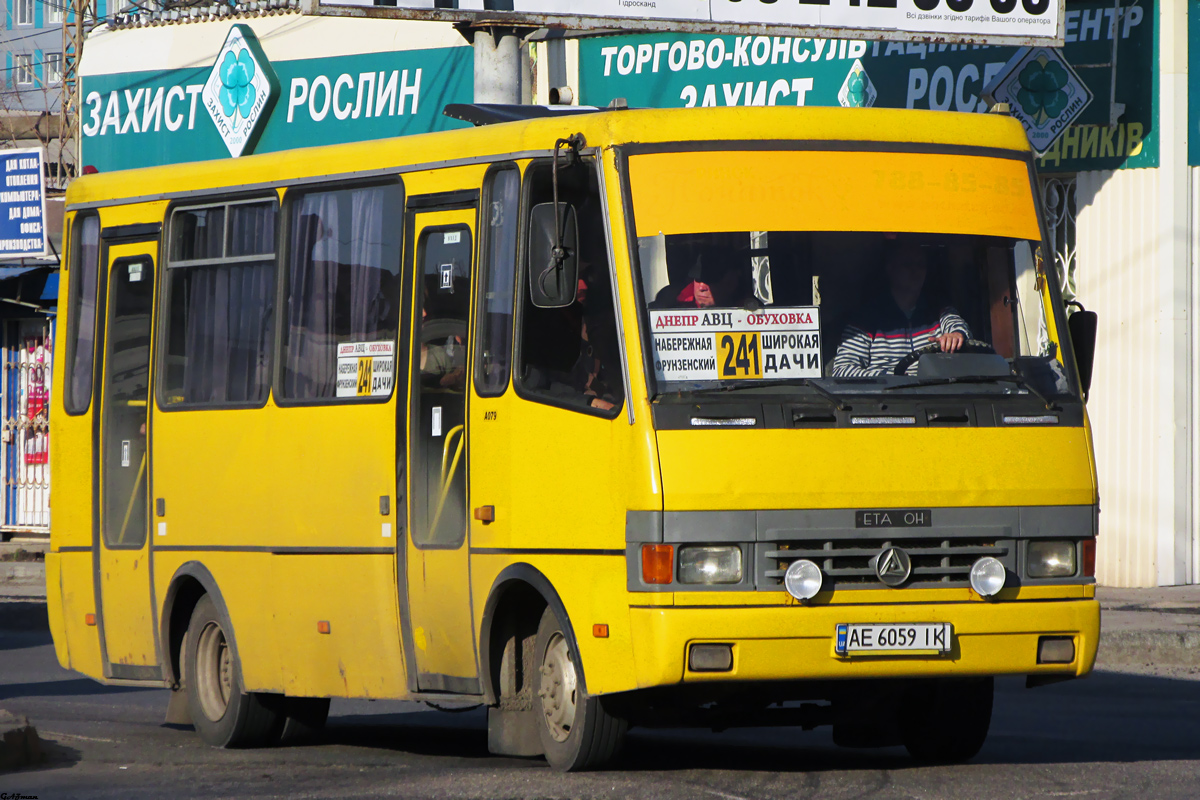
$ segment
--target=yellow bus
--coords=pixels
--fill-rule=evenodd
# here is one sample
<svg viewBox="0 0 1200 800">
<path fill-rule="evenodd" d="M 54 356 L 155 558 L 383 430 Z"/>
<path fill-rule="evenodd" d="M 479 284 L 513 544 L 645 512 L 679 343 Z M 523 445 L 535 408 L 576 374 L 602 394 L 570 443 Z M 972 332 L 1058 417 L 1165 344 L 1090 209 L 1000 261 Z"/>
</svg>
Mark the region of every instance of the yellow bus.
<svg viewBox="0 0 1200 800">
<path fill-rule="evenodd" d="M 1093 577 L 1098 493 L 1084 397 L 1091 361 L 1087 312 L 1067 316 L 1039 208 L 1030 149 L 1020 124 L 1007 116 L 868 109 L 604 110 L 498 122 L 496 108 L 458 108 L 477 128 L 80 178 L 69 189 L 63 319 L 54 366 L 52 547 L 46 561 L 50 618 L 59 662 L 107 684 L 171 687 L 169 714 L 218 747 L 267 745 L 324 722 L 332 697 L 485 704 L 493 752 L 545 758 L 558 769 L 596 768 L 614 757 L 629 726 L 831 725 L 839 745 L 904 745 L 919 760 L 967 760 L 985 742 L 995 675 L 1024 675 L 1032 686 L 1089 673 L 1100 633 Z"/>
</svg>

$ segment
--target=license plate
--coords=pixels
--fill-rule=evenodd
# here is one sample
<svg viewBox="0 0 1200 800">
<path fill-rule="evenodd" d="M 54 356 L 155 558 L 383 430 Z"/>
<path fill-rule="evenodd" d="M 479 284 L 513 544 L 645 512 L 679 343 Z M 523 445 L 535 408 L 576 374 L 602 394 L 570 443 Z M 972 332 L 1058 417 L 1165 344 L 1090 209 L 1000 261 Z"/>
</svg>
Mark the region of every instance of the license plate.
<svg viewBox="0 0 1200 800">
<path fill-rule="evenodd" d="M 835 650 L 838 655 L 880 655 L 892 653 L 929 653 L 944 654 L 950 652 L 952 643 L 952 627 L 951 623 L 865 624 L 852 624 L 842 623 L 837 625 Z"/>
</svg>

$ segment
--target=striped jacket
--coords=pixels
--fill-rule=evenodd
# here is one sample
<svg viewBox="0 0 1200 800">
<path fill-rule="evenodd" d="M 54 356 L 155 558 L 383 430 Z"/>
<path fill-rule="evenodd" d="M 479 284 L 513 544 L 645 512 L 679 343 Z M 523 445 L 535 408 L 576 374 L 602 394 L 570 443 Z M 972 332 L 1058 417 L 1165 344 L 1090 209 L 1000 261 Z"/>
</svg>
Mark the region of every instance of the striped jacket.
<svg viewBox="0 0 1200 800">
<path fill-rule="evenodd" d="M 909 318 L 889 299 L 876 305 L 871 313 L 863 314 L 846 326 L 832 364 L 831 375 L 837 377 L 889 375 L 902 357 L 932 344 L 935 337 L 958 331 L 970 339 L 970 330 L 964 319 L 957 314 L 953 308 L 945 307 L 938 311 L 921 301 Z"/>
</svg>

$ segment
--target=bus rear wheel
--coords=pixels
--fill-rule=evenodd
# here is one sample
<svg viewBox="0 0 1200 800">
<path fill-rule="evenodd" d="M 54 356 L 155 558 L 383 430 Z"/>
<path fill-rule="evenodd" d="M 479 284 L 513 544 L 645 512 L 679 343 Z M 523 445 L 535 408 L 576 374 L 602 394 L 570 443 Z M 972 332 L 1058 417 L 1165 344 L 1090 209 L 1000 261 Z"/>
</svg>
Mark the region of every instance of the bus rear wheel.
<svg viewBox="0 0 1200 800">
<path fill-rule="evenodd" d="M 910 755 L 919 761 L 931 763 L 956 763 L 968 761 L 980 751 L 988 735 L 993 706 L 994 678 L 981 678 L 927 681 L 910 688 L 899 720 L 903 742 Z"/>
<path fill-rule="evenodd" d="M 538 668 L 536 702 L 539 733 L 545 756 L 550 765 L 559 771 L 573 771 L 598 768 L 610 761 L 619 751 L 628 727 L 626 721 L 608 712 L 601 697 L 587 695 L 583 687 L 582 670 L 578 656 L 553 610 L 547 607 L 540 621 L 535 646 L 535 657 Z"/>
<path fill-rule="evenodd" d="M 273 697 L 244 692 L 235 663 L 229 633 L 233 628 L 206 594 L 198 603 L 192 614 L 184 643 L 183 671 L 190 715 L 196 731 L 207 744 L 227 748 L 260 746 L 279 740 L 285 719 Z"/>
</svg>

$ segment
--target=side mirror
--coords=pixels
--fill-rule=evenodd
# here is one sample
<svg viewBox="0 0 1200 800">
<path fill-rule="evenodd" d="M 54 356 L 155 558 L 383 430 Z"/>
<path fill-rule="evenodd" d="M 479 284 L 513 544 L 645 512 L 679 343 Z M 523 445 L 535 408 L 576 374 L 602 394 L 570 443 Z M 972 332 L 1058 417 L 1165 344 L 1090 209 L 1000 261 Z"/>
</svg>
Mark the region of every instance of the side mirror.
<svg viewBox="0 0 1200 800">
<path fill-rule="evenodd" d="M 1097 313 L 1083 310 L 1082 307 L 1069 317 L 1068 326 L 1076 363 L 1085 400 L 1088 394 L 1092 377 L 1098 321 Z"/>
<path fill-rule="evenodd" d="M 561 202 L 557 204 L 557 215 L 554 203 L 541 203 L 532 208 L 530 218 L 528 271 L 530 294 L 534 305 L 541 308 L 559 308 L 571 305 L 575 299 L 578 281 L 578 267 L 577 252 L 578 230 L 576 214 L 572 204 Z"/>
</svg>

